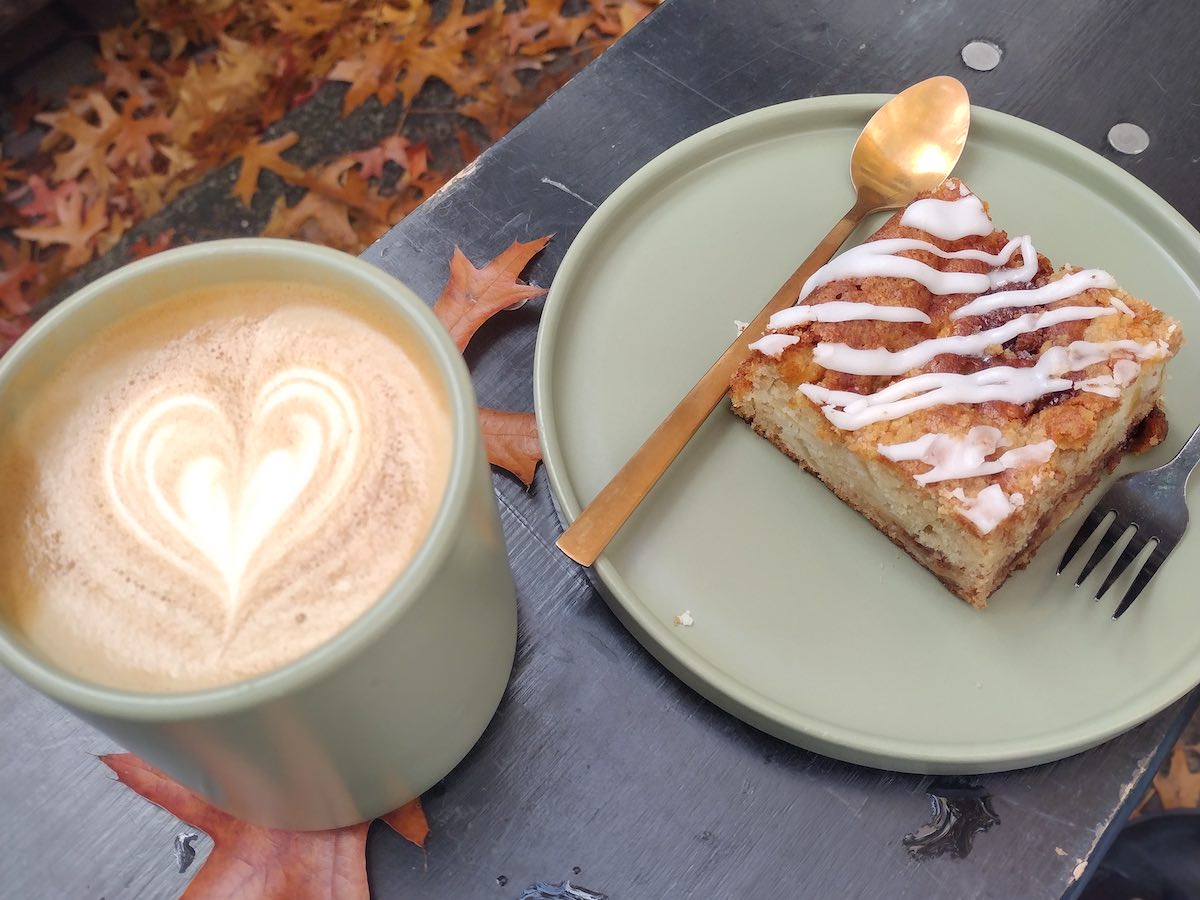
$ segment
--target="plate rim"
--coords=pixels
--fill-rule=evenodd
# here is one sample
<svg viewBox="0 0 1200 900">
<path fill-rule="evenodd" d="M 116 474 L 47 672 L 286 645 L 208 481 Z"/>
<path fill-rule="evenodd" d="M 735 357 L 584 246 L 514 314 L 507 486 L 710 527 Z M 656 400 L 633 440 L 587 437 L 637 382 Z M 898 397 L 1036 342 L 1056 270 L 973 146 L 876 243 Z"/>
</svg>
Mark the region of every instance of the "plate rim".
<svg viewBox="0 0 1200 900">
<path fill-rule="evenodd" d="M 1130 703 L 1109 718 L 1093 718 L 1071 728 L 981 745 L 893 738 L 828 723 L 775 700 L 723 670 L 676 635 L 651 612 L 605 553 L 584 572 L 624 627 L 661 664 L 693 690 L 728 713 L 758 729 L 797 746 L 850 763 L 919 774 L 983 774 L 1022 768 L 1061 759 L 1105 742 L 1141 724 L 1174 703 L 1200 683 L 1200 656 L 1138 696 L 1151 701 Z M 730 134 L 771 124 L 775 120 L 817 118 L 824 114 L 861 116 L 863 124 L 893 94 L 853 93 L 786 101 L 743 113 L 708 127 L 664 149 L 620 184 L 587 220 L 570 245 L 554 277 L 541 314 L 534 353 L 534 407 L 553 503 L 561 525 L 575 520 L 582 506 L 567 474 L 555 417 L 552 366 L 559 324 L 569 306 L 569 288 L 593 241 L 629 202 L 636 202 L 666 171 Z M 1169 242 L 1156 233 L 1155 240 L 1173 260 L 1189 253 L 1197 258 L 1194 269 L 1176 262 L 1193 283 L 1200 268 L 1200 232 L 1154 190 L 1110 160 L 1074 140 L 1038 124 L 995 110 L 972 104 L 972 130 L 1003 135 L 1005 145 L 1020 150 L 1034 145 L 1039 153 L 1067 159 L 1076 167 L 1068 176 L 1080 181 L 1093 172 L 1117 189 L 1121 209 L 1137 221 L 1150 215 L 1165 227 Z M 847 178 L 847 209 L 854 198 Z"/>
</svg>

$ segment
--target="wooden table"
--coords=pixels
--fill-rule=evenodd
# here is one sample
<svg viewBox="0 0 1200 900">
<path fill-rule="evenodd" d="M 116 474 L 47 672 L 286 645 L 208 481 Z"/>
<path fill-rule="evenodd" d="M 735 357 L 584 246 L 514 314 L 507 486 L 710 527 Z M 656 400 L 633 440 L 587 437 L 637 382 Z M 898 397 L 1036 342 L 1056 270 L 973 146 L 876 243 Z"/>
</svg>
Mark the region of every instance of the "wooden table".
<svg viewBox="0 0 1200 900">
<path fill-rule="evenodd" d="M 974 779 L 991 795 L 1000 823 L 978 837 L 967 858 L 910 859 L 901 838 L 929 820 L 931 779 L 859 768 L 798 750 L 738 722 L 678 683 L 621 628 L 582 572 L 552 547 L 559 527 L 542 473 L 530 492 L 499 473 L 495 480 L 520 596 L 520 642 L 514 675 L 499 712 L 478 747 L 425 801 L 433 832 L 427 856 L 379 826 L 372 832 L 367 863 L 377 897 L 512 898 L 537 882 L 579 884 L 617 900 L 678 897 L 1054 897 L 1077 894 L 1089 861 L 1101 854 L 1199 697 L 1185 699 L 1135 730 L 1083 755 L 1034 769 Z M 1043 124 L 1117 161 L 1200 225 L 1200 59 L 1190 47 L 1200 16 L 1189 4 L 1070 0 L 1057 4 L 971 0 L 758 0 L 671 0 L 365 254 L 432 301 L 442 286 L 453 245 L 482 262 L 514 240 L 555 232 L 557 237 L 529 271 L 532 282 L 548 285 L 570 242 L 597 205 L 635 170 L 674 142 L 731 116 L 776 102 L 826 94 L 896 90 L 932 74 L 953 73 L 967 84 L 975 102 Z M 111 749 L 111 743 L 4 673 L 0 675 L 0 896 L 167 896 L 183 889 L 171 846 L 181 824 L 111 780 L 91 755 Z M 531 409 L 531 360 L 541 304 L 533 303 L 490 324 L 468 350 L 482 404 Z M 1109 128 L 1120 121 L 1138 124 L 1150 134 L 1148 150 L 1122 155 L 1107 144 Z M 1004 51 L 996 69 L 978 73 L 963 64 L 960 49 L 982 37 Z"/>
</svg>

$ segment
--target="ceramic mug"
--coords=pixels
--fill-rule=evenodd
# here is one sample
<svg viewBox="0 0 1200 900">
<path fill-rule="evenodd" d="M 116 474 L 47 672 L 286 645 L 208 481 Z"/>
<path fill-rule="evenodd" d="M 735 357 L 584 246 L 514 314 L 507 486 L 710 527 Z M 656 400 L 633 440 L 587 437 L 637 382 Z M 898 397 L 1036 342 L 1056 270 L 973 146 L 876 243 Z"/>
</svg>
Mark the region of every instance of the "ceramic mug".
<svg viewBox="0 0 1200 900">
<path fill-rule="evenodd" d="M 247 821 L 278 828 L 309 830 L 339 827 L 384 814 L 414 798 L 446 775 L 478 740 L 495 711 L 511 671 L 516 639 L 515 598 L 468 370 L 447 332 L 420 298 L 394 278 L 351 255 L 294 241 L 238 239 L 190 245 L 133 263 L 88 285 L 47 314 L 0 360 L 0 430 L 19 410 L 27 389 L 98 329 L 184 290 L 253 279 L 289 279 L 344 291 L 385 312 L 414 335 L 447 399 L 452 424 L 451 461 L 445 495 L 424 542 L 401 576 L 355 621 L 323 645 L 281 668 L 239 683 L 186 693 L 139 693 L 86 682 L 51 665 L 0 617 L 0 661 L 17 675 L 221 809 Z"/>
</svg>

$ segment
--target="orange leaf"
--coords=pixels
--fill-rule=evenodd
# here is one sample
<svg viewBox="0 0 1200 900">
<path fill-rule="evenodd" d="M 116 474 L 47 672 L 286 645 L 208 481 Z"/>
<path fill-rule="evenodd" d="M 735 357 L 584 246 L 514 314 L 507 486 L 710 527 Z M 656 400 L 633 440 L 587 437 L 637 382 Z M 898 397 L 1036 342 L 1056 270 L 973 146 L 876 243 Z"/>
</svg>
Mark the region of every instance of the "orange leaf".
<svg viewBox="0 0 1200 900">
<path fill-rule="evenodd" d="M 12 319 L 0 318 L 0 355 L 3 355 L 32 324 L 30 320 L 22 318 Z"/>
<path fill-rule="evenodd" d="M 17 207 L 22 216 L 28 219 L 36 219 L 56 215 L 56 206 L 59 201 L 67 198 L 79 187 L 75 180 L 66 181 L 54 188 L 50 187 L 40 175 L 34 174 L 29 177 L 27 184 L 28 191 L 24 199 L 17 203 Z M 9 198 L 23 195 L 17 191 L 14 191 Z"/>
<path fill-rule="evenodd" d="M 515 242 L 482 269 L 476 269 L 457 246 L 450 263 L 450 278 L 432 309 L 450 333 L 460 350 L 464 348 L 481 325 L 500 311 L 546 293 L 546 289 L 519 283 L 517 279 L 532 258 L 546 246 L 553 235 L 547 235 L 528 242 Z"/>
<path fill-rule="evenodd" d="M 159 148 L 149 139 L 171 132 L 171 121 L 163 114 L 140 116 L 135 115 L 135 105 L 131 102 L 127 102 L 121 116 L 119 127 L 106 158 L 108 165 L 114 169 L 123 163 L 143 172 L 149 172 Z"/>
<path fill-rule="evenodd" d="M 294 164 L 283 159 L 280 154 L 297 143 L 300 136 L 294 132 L 290 132 L 269 142 L 259 140 L 249 144 L 238 154 L 243 161 L 240 173 L 231 193 L 239 198 L 245 207 L 250 207 L 254 195 L 257 190 L 258 177 L 263 168 L 275 173 L 286 180 L 295 182 L 304 179 L 304 170 Z"/>
<path fill-rule="evenodd" d="M 382 140 L 379 145 L 362 151 L 350 153 L 349 157 L 359 164 L 362 175 L 366 178 L 378 178 L 382 176 L 384 163 L 391 161 L 402 165 L 405 158 L 404 152 L 409 142 L 401 135 L 390 135 Z"/>
<path fill-rule="evenodd" d="M 121 116 L 101 92 L 90 90 L 80 99 L 70 104 L 68 109 L 59 112 L 43 113 L 36 116 L 36 121 L 49 126 L 50 130 L 41 142 L 42 149 L 49 149 L 61 144 L 65 138 L 71 142 L 71 146 L 55 155 L 54 179 L 60 182 L 76 178 L 86 170 L 90 172 L 101 190 L 107 189 L 112 180 L 112 173 L 106 161 L 106 157 L 121 128 Z"/>
<path fill-rule="evenodd" d="M 172 247 L 175 234 L 175 228 L 168 228 L 151 241 L 145 234 L 129 246 L 129 257 L 134 260 L 142 259 Z"/>
<path fill-rule="evenodd" d="M 1153 779 L 1153 789 L 1158 796 L 1164 810 L 1184 808 L 1194 808 L 1200 806 L 1200 771 L 1192 771 L 1189 765 L 1188 751 L 1200 752 L 1200 745 L 1184 745 L 1181 741 L 1176 743 L 1171 756 L 1169 767 L 1165 773 L 1156 774 Z"/>
<path fill-rule="evenodd" d="M 542 449 L 538 438 L 534 413 L 508 412 L 480 407 L 479 414 L 482 434 L 489 462 L 508 471 L 520 479 L 527 487 L 532 484 L 537 464 L 542 457 Z"/>
<path fill-rule="evenodd" d="M 524 8 L 505 17 L 504 30 L 509 40 L 509 53 L 519 52 L 524 55 L 539 57 L 553 50 L 567 49 L 574 46 L 591 23 L 589 16 L 576 16 L 566 17 L 562 15 L 563 0 L 530 0 Z"/>
<path fill-rule="evenodd" d="M 419 797 L 406 805 L 380 818 L 395 831 L 407 840 L 424 850 L 426 838 L 429 832 L 429 826 Z"/>
<path fill-rule="evenodd" d="M 206 832 L 213 840 L 212 852 L 183 894 L 184 898 L 277 898 L 281 900 L 324 900 L 329 897 L 367 899 L 369 895 L 365 859 L 368 823 L 322 832 L 293 832 L 263 828 L 243 822 L 213 807 L 190 790 L 173 781 L 130 753 L 106 755 L 100 759 L 116 774 L 119 780 L 147 799 L 191 825 Z"/>
<path fill-rule="evenodd" d="M 293 207 L 287 207 L 285 198 L 281 196 L 277 198 L 271 217 L 262 233 L 266 236 L 293 238 L 326 245 L 349 251 L 357 249 L 360 242 L 349 218 L 349 208 L 340 202 L 310 191 Z"/>
<path fill-rule="evenodd" d="M 298 0 L 268 0 L 267 5 L 280 31 L 302 38 L 311 38 L 340 24 L 342 20 L 348 13 L 348 5 L 340 0 L 307 0 L 303 3 Z"/>
<path fill-rule="evenodd" d="M 104 202 L 94 201 L 85 206 L 83 191 L 77 189 L 65 198 L 56 198 L 55 209 L 58 224 L 15 229 L 14 233 L 19 237 L 42 245 L 63 244 L 69 248 L 63 262 L 68 268 L 81 265 L 91 259 L 96 237 L 109 221 Z"/>
<path fill-rule="evenodd" d="M 0 240 L 0 306 L 10 314 L 20 316 L 28 312 L 30 308 L 33 288 L 42 276 L 42 265 L 32 259 L 32 245 L 25 243 L 15 246 L 4 240 Z"/>
</svg>

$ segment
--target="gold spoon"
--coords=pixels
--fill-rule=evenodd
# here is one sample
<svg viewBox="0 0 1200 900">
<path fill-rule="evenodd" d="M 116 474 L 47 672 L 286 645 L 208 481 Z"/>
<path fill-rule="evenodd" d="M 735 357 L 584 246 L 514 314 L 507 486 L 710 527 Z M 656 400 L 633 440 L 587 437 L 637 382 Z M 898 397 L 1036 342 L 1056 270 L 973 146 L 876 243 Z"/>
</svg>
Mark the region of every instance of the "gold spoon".
<svg viewBox="0 0 1200 900">
<path fill-rule="evenodd" d="M 956 78 L 939 75 L 909 87 L 880 108 L 865 126 L 854 147 L 851 160 L 851 178 L 857 201 L 733 343 L 559 538 L 556 545 L 575 562 L 590 566 L 727 392 L 731 376 L 751 353 L 747 346 L 764 332 L 771 314 L 794 304 L 805 281 L 832 256 L 864 217 L 876 211 L 900 208 L 910 202 L 918 193 L 934 189 L 950 174 L 961 154 L 969 130 L 970 110 L 966 89 Z"/>
</svg>

